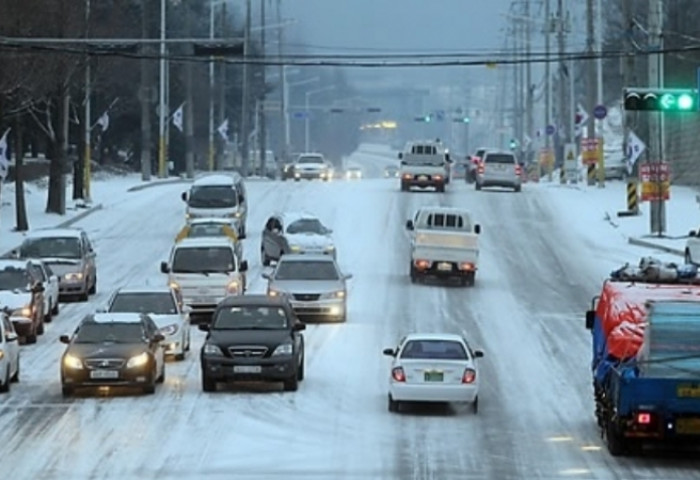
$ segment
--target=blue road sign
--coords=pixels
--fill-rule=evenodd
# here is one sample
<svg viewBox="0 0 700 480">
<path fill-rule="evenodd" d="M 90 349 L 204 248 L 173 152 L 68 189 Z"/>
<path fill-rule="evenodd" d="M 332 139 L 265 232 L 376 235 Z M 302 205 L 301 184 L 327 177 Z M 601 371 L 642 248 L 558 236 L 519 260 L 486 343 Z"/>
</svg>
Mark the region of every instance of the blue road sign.
<svg viewBox="0 0 700 480">
<path fill-rule="evenodd" d="M 293 118 L 298 119 L 302 119 L 307 118 L 308 115 L 307 112 L 294 112 L 293 117 Z"/>
<path fill-rule="evenodd" d="M 545 133 L 548 135 L 554 135 L 556 131 L 556 127 L 553 125 L 547 125 L 546 128 Z"/>
<path fill-rule="evenodd" d="M 593 110 L 593 114 L 596 119 L 600 120 L 604 119 L 607 115 L 607 108 L 603 105 L 596 105 Z"/>
</svg>

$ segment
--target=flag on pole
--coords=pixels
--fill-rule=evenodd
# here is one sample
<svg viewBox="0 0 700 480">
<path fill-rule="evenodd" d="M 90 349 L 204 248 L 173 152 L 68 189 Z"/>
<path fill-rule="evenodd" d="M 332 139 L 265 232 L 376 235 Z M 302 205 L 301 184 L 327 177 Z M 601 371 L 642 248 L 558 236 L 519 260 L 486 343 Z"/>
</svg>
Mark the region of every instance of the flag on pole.
<svg viewBox="0 0 700 480">
<path fill-rule="evenodd" d="M 184 132 L 183 125 L 183 113 L 184 101 L 173 114 L 172 121 L 174 126 L 177 127 L 180 132 Z"/>
<path fill-rule="evenodd" d="M 102 129 L 103 134 L 109 127 L 109 122 L 110 122 L 108 113 L 106 110 L 99 118 L 96 123 L 96 125 L 99 125 Z"/>
<path fill-rule="evenodd" d="M 9 166 L 9 159 L 7 153 L 7 137 L 10 131 L 9 127 L 0 139 L 0 179 L 3 180 L 6 178 L 8 172 Z"/>
<path fill-rule="evenodd" d="M 226 118 L 218 128 L 217 130 L 222 137 L 224 141 L 228 141 L 229 120 L 227 119 Z"/>
</svg>

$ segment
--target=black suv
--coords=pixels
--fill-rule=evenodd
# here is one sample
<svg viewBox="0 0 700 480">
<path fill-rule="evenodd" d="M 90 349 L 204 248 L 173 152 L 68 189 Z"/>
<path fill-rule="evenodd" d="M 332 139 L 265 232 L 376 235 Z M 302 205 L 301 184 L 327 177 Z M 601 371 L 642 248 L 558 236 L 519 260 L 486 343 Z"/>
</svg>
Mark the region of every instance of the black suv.
<svg viewBox="0 0 700 480">
<path fill-rule="evenodd" d="M 200 324 L 198 329 L 209 332 L 201 351 L 202 387 L 205 392 L 216 391 L 217 383 L 238 380 L 283 381 L 285 391 L 297 391 L 298 383 L 304 376 L 304 340 L 300 331 L 305 329 L 305 325 L 298 320 L 286 297 L 269 297 L 265 295 L 229 296 L 219 304 L 213 315 L 211 324 Z"/>
<path fill-rule="evenodd" d="M 165 380 L 164 349 L 160 343 L 165 339 L 150 316 L 138 313 L 98 313 L 85 316 L 72 336 L 62 335 L 60 341 L 68 345 L 61 359 L 61 374 L 62 392 L 64 396 L 71 396 L 77 387 L 115 386 L 127 386 L 141 388 L 147 394 L 155 393 L 156 383 L 161 383 Z"/>
</svg>

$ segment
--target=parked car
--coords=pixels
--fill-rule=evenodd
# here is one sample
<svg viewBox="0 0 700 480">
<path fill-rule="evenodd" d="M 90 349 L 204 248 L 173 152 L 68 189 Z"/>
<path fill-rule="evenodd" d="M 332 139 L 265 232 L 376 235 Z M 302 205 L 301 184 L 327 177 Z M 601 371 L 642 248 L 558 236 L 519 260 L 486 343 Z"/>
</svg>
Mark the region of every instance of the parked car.
<svg viewBox="0 0 700 480">
<path fill-rule="evenodd" d="M 318 319 L 345 322 L 347 317 L 347 288 L 346 281 L 352 278 L 352 274 L 344 274 L 334 259 L 327 255 L 305 255 L 292 254 L 283 256 L 277 264 L 272 273 L 263 272 L 262 277 L 268 280 L 267 292 L 269 296 L 287 296 L 297 316 L 308 319 Z"/>
<path fill-rule="evenodd" d="M 201 369 L 202 389 L 206 392 L 216 391 L 218 383 L 240 380 L 249 380 L 283 382 L 285 391 L 297 391 L 299 382 L 303 380 L 305 360 L 304 339 L 300 332 L 305 329 L 305 325 L 298 320 L 286 298 L 261 295 L 248 295 L 241 297 L 228 297 L 219 304 L 212 318 L 211 324 L 202 324 L 199 328 L 208 333 L 201 351 Z"/>
<path fill-rule="evenodd" d="M 96 293 L 97 280 L 96 253 L 86 232 L 75 228 L 37 230 L 29 233 L 15 254 L 16 257 L 24 259 L 31 258 L 40 258 L 59 276 L 59 294 L 64 297 L 71 296 L 78 296 L 81 301 L 88 301 L 88 296 Z"/>
<path fill-rule="evenodd" d="M 164 350 L 160 344 L 165 338 L 149 315 L 134 313 L 97 313 L 84 316 L 72 336 L 62 334 L 60 341 L 68 345 L 60 361 L 62 392 L 64 396 L 73 395 L 76 389 L 83 387 L 116 386 L 137 387 L 147 394 L 155 393 L 156 383 L 162 383 L 165 378 Z"/>
<path fill-rule="evenodd" d="M 492 186 L 511 188 L 516 192 L 521 192 L 522 174 L 522 168 L 518 162 L 515 155 L 510 152 L 502 152 L 490 151 L 485 154 L 478 167 L 475 186 L 477 191 L 485 187 L 494 187 Z"/>
<path fill-rule="evenodd" d="M 403 338 L 395 348 L 387 348 L 382 352 L 392 358 L 389 380 L 388 411 L 399 412 L 403 403 L 412 402 L 470 402 L 474 413 L 478 412 L 478 401 L 479 379 L 476 359 L 484 356 L 481 350 L 472 350 L 466 339 L 459 335 L 442 333 L 412 333 Z"/>
<path fill-rule="evenodd" d="M 301 212 L 288 212 L 271 215 L 268 219 L 262 232 L 261 249 L 261 261 L 264 266 L 268 266 L 273 261 L 278 261 L 283 255 L 291 253 L 302 254 L 325 254 L 336 258 L 336 247 L 331 236 L 332 230 L 324 226 L 322 222 L 312 214 Z"/>
<path fill-rule="evenodd" d="M 30 267 L 44 288 L 44 322 L 51 323 L 53 315 L 58 315 L 59 311 L 59 280 L 58 276 L 54 274 L 50 266 L 46 263 L 39 259 L 29 261 Z"/>
<path fill-rule="evenodd" d="M 0 311 L 0 392 L 5 393 L 9 391 L 11 382 L 19 382 L 20 366 L 20 359 L 19 338 L 10 319 L 8 312 Z"/>
<path fill-rule="evenodd" d="M 30 344 L 37 342 L 37 336 L 44 333 L 45 306 L 44 295 L 44 287 L 29 260 L 3 259 L 0 262 L 0 308 L 8 311 L 15 330 L 25 342 Z"/>
<path fill-rule="evenodd" d="M 162 343 L 165 355 L 172 355 L 177 360 L 184 360 L 191 346 L 190 329 L 190 314 L 191 308 L 185 305 L 180 291 L 170 286 L 144 286 L 142 287 L 122 287 L 115 291 L 110 298 L 106 311 L 112 313 L 138 313 L 147 314 L 156 324 L 161 334 L 165 337 Z"/>
</svg>

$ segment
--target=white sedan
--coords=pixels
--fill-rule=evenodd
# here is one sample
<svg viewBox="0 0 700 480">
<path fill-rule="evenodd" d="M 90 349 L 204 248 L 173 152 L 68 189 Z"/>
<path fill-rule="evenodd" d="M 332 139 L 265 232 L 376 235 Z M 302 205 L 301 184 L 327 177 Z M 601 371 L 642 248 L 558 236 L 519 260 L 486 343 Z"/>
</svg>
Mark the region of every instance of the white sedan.
<svg viewBox="0 0 700 480">
<path fill-rule="evenodd" d="M 472 349 L 463 337 L 455 334 L 435 333 L 413 333 L 403 338 L 395 349 L 387 348 L 383 353 L 394 358 L 391 367 L 388 400 L 388 409 L 392 412 L 399 412 L 402 402 L 467 402 L 472 404 L 474 414 L 478 409 L 478 370 L 475 359 L 484 356 L 482 351 Z"/>
<path fill-rule="evenodd" d="M 0 311 L 0 392 L 8 392 L 10 388 L 10 382 L 19 382 L 19 376 L 20 368 L 19 363 L 20 359 L 19 346 L 19 339 L 9 318 L 9 316 L 5 311 Z"/>
</svg>

